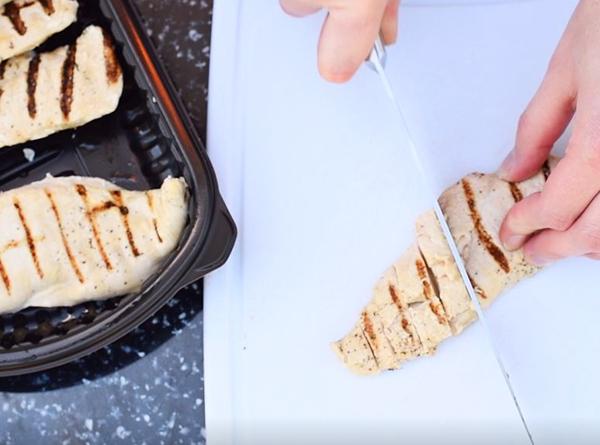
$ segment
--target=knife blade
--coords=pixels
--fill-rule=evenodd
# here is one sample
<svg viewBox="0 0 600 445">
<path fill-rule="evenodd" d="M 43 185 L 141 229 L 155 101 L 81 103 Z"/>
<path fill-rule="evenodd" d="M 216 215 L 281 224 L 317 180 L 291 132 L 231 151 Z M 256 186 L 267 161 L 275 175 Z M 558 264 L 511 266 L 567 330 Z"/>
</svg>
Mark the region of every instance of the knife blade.
<svg viewBox="0 0 600 445">
<path fill-rule="evenodd" d="M 385 68 L 387 57 L 387 51 L 381 36 L 379 34 L 366 61 L 367 65 L 376 73 L 387 96 L 391 101 L 399 123 L 406 136 L 409 152 L 423 180 L 427 196 L 432 200 L 434 211 L 439 222 L 443 233 L 468 294 L 474 306 L 480 322 L 495 357 L 498 367 L 502 374 L 524 428 L 531 444 L 534 443 L 532 436 L 501 356 L 500 352 L 490 328 L 472 283 L 469 277 L 463 260 L 440 205 L 432 183 L 428 180 L 427 169 L 407 124 L 404 113 L 386 73 Z"/>
</svg>

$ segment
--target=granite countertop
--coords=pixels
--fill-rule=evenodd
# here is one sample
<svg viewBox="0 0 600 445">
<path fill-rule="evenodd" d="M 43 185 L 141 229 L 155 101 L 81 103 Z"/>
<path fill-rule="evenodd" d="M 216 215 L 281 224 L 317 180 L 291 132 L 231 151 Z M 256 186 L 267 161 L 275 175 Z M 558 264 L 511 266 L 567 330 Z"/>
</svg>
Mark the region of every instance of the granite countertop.
<svg viewBox="0 0 600 445">
<path fill-rule="evenodd" d="M 17 378 L 0 379 L 0 444 L 9 445 L 41 443 L 48 444 L 195 444 L 204 443 L 202 284 L 197 283 L 182 291 L 164 308 L 139 328 L 118 342 L 88 357 L 51 371 Z M 134 0 L 147 23 L 148 30 L 189 111 L 200 134 L 205 136 L 207 84 L 212 0 Z"/>
</svg>

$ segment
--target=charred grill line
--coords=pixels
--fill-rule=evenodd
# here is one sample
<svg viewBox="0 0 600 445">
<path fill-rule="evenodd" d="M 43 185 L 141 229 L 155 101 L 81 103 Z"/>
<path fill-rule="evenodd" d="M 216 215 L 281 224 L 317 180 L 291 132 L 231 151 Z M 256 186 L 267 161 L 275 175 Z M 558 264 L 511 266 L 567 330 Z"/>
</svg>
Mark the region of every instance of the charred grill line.
<svg viewBox="0 0 600 445">
<path fill-rule="evenodd" d="M 409 322 L 405 315 L 405 309 L 402 305 L 396 291 L 395 287 L 391 283 L 388 288 L 389 293 L 392 301 L 397 308 L 401 316 L 401 325 L 403 330 L 413 339 L 413 334 L 409 328 Z"/>
<path fill-rule="evenodd" d="M 116 83 L 121 75 L 121 68 L 118 61 L 115 49 L 113 45 L 112 39 L 107 31 L 103 29 L 104 56 L 106 73 L 107 78 L 109 83 Z"/>
<path fill-rule="evenodd" d="M 155 232 L 157 238 L 160 243 L 163 243 L 163 240 L 159 232 L 157 219 L 154 215 L 154 207 L 153 200 L 152 196 L 150 192 L 146 192 L 145 194 L 147 199 L 148 205 L 149 208 L 153 216 L 153 224 Z"/>
<path fill-rule="evenodd" d="M 1 81 L 4 77 L 8 60 L 3 60 L 5 61 L 0 62 L 0 79 Z"/>
<path fill-rule="evenodd" d="M 474 193 L 470 184 L 465 178 L 461 181 L 464 194 L 469 208 L 470 216 L 480 241 L 481 241 L 485 248 L 504 272 L 509 274 L 510 270 L 510 266 L 508 260 L 503 252 L 494 242 L 484 226 L 480 215 L 476 205 Z"/>
<path fill-rule="evenodd" d="M 39 0 L 39 1 L 47 15 L 51 15 L 54 14 L 55 10 L 53 2 L 53 0 Z"/>
<path fill-rule="evenodd" d="M 108 270 L 112 270 L 113 267 L 104 248 L 95 220 L 94 213 L 90 210 L 89 205 L 87 194 L 87 190 L 85 186 L 81 184 L 77 184 L 75 188 L 77 192 L 81 198 L 84 204 L 85 213 L 92 230 L 94 238 L 101 256 L 105 265 Z"/>
<path fill-rule="evenodd" d="M 122 220 L 126 233 L 127 238 L 131 249 L 134 256 L 137 257 L 141 255 L 141 254 L 136 245 L 130 225 L 128 216 L 129 214 L 129 210 L 123 203 L 122 192 L 118 190 L 114 190 L 116 191 L 111 191 L 111 195 L 115 201 L 116 206 L 119 208 Z"/>
<path fill-rule="evenodd" d="M 20 35 L 24 35 L 27 31 L 27 27 L 23 21 L 20 14 L 21 13 L 21 9 L 30 6 L 35 2 L 29 2 L 19 5 L 13 1 L 4 6 L 4 10 L 3 14 L 9 19 L 12 25 L 16 32 Z"/>
<path fill-rule="evenodd" d="M 445 315 L 444 318 L 446 323 L 448 323 L 448 312 L 441 297 L 441 293 L 438 280 L 437 278 L 420 249 L 419 248 L 419 253 L 421 256 L 423 263 L 425 267 L 425 271 L 430 282 L 433 288 L 433 294 L 437 297 L 440 304 Z"/>
<path fill-rule="evenodd" d="M 11 293 L 11 282 L 3 263 L 1 259 L 0 260 L 0 275 L 1 277 L 8 294 L 10 295 Z"/>
<path fill-rule="evenodd" d="M 73 100 L 74 82 L 74 73 L 76 62 L 76 58 L 77 44 L 71 44 L 68 48 L 66 57 L 62 69 L 61 90 L 60 105 L 63 116 L 65 120 L 68 120 L 72 105 Z"/>
<path fill-rule="evenodd" d="M 416 267 L 419 279 L 420 279 L 423 287 L 424 294 L 429 304 L 430 309 L 436 316 L 439 324 L 445 325 L 449 324 L 444 314 L 440 313 L 440 307 L 437 305 L 432 292 L 432 288 L 428 280 L 427 272 L 427 268 L 423 260 L 417 259 L 416 263 Z"/>
<path fill-rule="evenodd" d="M 378 349 L 377 346 L 377 337 L 374 330 L 372 322 L 368 315 L 366 311 L 365 310 L 362 314 L 362 319 L 364 327 L 364 330 L 372 343 L 372 345 L 374 349 Z"/>
<path fill-rule="evenodd" d="M 470 274 L 467 274 L 472 286 L 475 291 L 479 296 L 479 297 L 483 299 L 487 299 L 487 296 L 483 290 L 476 282 Z"/>
<path fill-rule="evenodd" d="M 375 354 L 373 346 L 372 346 L 368 337 L 364 330 L 361 330 L 362 334 L 363 337 L 370 351 L 377 368 L 379 368 L 379 363 L 376 354 Z"/>
<path fill-rule="evenodd" d="M 13 203 L 26 236 L 26 240 L 29 252 L 32 258 L 35 267 L 39 277 L 44 279 L 44 274 L 42 269 L 40 263 L 37 253 L 35 242 L 34 240 L 26 218 L 20 203 L 16 198 Z"/>
<path fill-rule="evenodd" d="M 519 202 L 523 199 L 523 195 L 517 184 L 513 182 L 509 182 L 508 184 L 509 184 L 510 191 L 515 202 Z"/>
<path fill-rule="evenodd" d="M 61 218 L 54 200 L 50 191 L 46 190 L 45 189 L 45 193 L 51 205 L 51 208 L 60 231 L 62 242 L 70 262 L 72 268 L 78 278 L 79 282 L 83 284 L 85 280 L 82 273 L 72 252 L 65 234 L 62 223 Z"/>
<path fill-rule="evenodd" d="M 28 112 L 31 119 L 35 118 L 37 110 L 36 109 L 36 102 L 35 95 L 37 87 L 37 82 L 39 69 L 40 59 L 40 55 L 36 53 L 32 58 L 29 63 L 27 78 Z"/>
</svg>

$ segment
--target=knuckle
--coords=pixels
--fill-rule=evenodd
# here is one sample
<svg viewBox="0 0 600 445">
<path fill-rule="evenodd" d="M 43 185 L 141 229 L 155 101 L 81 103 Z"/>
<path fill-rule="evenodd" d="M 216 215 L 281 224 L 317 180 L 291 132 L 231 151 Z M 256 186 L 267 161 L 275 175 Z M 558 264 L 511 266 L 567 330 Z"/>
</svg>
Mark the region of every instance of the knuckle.
<svg viewBox="0 0 600 445">
<path fill-rule="evenodd" d="M 569 215 L 564 213 L 557 209 L 552 209 L 544 212 L 544 218 L 543 219 L 545 227 L 551 229 L 558 231 L 565 231 L 573 224 L 574 218 Z"/>
<path fill-rule="evenodd" d="M 580 233 L 581 239 L 588 251 L 593 252 L 600 252 L 600 221 L 596 222 L 588 222 L 582 226 Z"/>
</svg>

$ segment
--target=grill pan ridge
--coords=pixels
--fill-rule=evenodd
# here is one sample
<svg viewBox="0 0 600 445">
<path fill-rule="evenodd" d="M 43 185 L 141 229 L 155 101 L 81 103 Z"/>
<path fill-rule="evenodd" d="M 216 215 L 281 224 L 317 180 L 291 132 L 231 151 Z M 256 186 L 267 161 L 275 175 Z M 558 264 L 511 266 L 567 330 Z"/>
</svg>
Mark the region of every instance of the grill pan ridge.
<svg viewBox="0 0 600 445">
<path fill-rule="evenodd" d="M 162 269 L 145 283 L 141 292 L 98 302 L 88 302 L 72 307 L 50 308 L 29 308 L 14 314 L 0 315 L 0 377 L 30 373 L 61 365 L 101 348 L 131 331 L 156 312 L 179 290 L 220 266 L 229 256 L 236 237 L 236 227 L 219 193 L 215 174 L 202 143 L 141 26 L 140 17 L 128 0 L 79 0 L 80 6 L 77 23 L 50 39 L 39 50 L 49 50 L 74 40 L 87 25 L 96 24 L 111 32 L 124 72 L 124 91 L 117 111 L 78 129 L 62 132 L 43 139 L 0 150 L 0 190 L 7 190 L 41 179 L 48 173 L 58 176 L 80 175 L 102 177 L 128 189 L 139 190 L 158 187 L 167 176 L 183 176 L 189 187 L 189 219 L 178 248 L 163 264 Z M 36 154 L 32 162 L 23 156 L 23 148 L 32 148 Z"/>
</svg>

